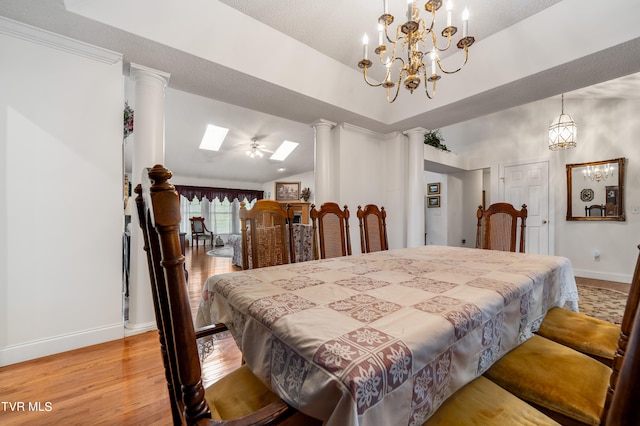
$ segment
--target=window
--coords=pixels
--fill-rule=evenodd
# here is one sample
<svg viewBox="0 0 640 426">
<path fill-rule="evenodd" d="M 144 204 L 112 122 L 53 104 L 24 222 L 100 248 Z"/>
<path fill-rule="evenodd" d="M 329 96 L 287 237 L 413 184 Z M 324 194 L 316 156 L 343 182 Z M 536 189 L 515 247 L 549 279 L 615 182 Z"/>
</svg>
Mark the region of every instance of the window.
<svg viewBox="0 0 640 426">
<path fill-rule="evenodd" d="M 211 224 L 212 224 L 210 230 L 215 234 L 231 234 L 233 229 L 232 225 L 233 219 L 233 213 L 232 202 L 225 198 L 223 201 L 216 199 L 210 203 L 211 208 L 210 209 L 209 218 L 204 219 Z"/>
<path fill-rule="evenodd" d="M 191 232 L 191 226 L 189 220 L 192 217 L 204 217 L 207 229 L 217 236 L 220 235 L 224 236 L 240 233 L 240 226 L 239 215 L 240 201 L 237 199 L 230 201 L 226 198 L 222 201 L 217 198 L 210 202 L 205 196 L 201 201 L 194 197 L 190 202 L 185 196 L 180 196 L 182 221 L 181 222 L 181 232 L 185 232 L 189 237 Z M 255 204 L 256 199 L 250 202 L 245 198 L 246 207 L 249 209 Z"/>
</svg>

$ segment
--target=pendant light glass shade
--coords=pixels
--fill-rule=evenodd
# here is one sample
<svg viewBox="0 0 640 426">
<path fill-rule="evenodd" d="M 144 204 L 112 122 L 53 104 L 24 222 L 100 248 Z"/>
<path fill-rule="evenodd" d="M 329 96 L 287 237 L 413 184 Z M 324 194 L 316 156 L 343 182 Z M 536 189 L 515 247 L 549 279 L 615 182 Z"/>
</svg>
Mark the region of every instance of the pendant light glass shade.
<svg viewBox="0 0 640 426">
<path fill-rule="evenodd" d="M 553 151 L 558 150 L 568 149 L 576 147 L 577 137 L 577 125 L 570 115 L 564 113 L 564 95 L 562 95 L 562 108 L 560 116 L 553 121 L 549 127 L 549 149 Z"/>
</svg>

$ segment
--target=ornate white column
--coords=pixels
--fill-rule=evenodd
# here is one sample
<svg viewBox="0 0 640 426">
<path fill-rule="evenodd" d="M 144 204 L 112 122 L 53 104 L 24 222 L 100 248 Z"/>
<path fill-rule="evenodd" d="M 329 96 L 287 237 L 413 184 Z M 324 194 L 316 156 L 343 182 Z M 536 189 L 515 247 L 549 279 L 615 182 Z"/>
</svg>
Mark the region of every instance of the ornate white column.
<svg viewBox="0 0 640 426">
<path fill-rule="evenodd" d="M 404 132 L 408 137 L 407 178 L 407 194 L 406 198 L 407 216 L 407 247 L 415 247 L 424 245 L 425 219 L 425 207 L 424 170 L 424 136 L 426 129 L 418 127 Z"/>
<path fill-rule="evenodd" d="M 133 139 L 132 168 L 132 184 L 134 189 L 141 181 L 142 169 L 164 163 L 164 131 L 165 105 L 164 101 L 165 89 L 170 78 L 169 74 L 131 63 L 130 75 L 135 83 L 135 115 Z M 131 249 L 129 295 L 129 312 L 125 333 L 129 335 L 155 329 L 156 325 L 146 255 L 143 248 L 144 243 L 137 215 L 133 213 L 132 218 L 130 251 Z"/>
<path fill-rule="evenodd" d="M 315 131 L 314 152 L 314 160 L 315 194 L 313 197 L 314 203 L 318 206 L 325 202 L 336 198 L 334 185 L 336 184 L 334 179 L 335 171 L 333 167 L 333 158 L 335 154 L 332 147 L 331 129 L 337 124 L 327 120 L 321 119 L 311 124 Z"/>
</svg>

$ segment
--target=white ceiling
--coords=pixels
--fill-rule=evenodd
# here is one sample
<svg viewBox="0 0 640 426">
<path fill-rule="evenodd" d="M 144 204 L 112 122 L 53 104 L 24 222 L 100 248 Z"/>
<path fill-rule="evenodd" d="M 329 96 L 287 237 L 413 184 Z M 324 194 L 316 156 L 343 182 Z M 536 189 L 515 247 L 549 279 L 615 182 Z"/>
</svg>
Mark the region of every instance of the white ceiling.
<svg viewBox="0 0 640 426">
<path fill-rule="evenodd" d="M 454 0 L 457 12 L 467 5 L 471 13 L 469 31 L 477 40 L 471 48 L 469 63 L 460 73 L 442 78 L 435 101 L 426 99 L 423 94 L 401 92 L 399 101 L 387 106 L 382 92 L 366 86 L 356 65 L 362 54 L 361 38 L 365 30 L 374 39 L 377 18 L 381 13 L 382 1 L 360 0 L 259 0 L 191 0 L 187 3 L 168 0 L 0 0 L 0 15 L 124 54 L 125 65 L 136 63 L 171 74 L 167 96 L 166 164 L 177 174 L 197 178 L 222 178 L 250 182 L 266 182 L 283 177 L 276 169 L 280 164 L 264 159 L 247 159 L 244 150 L 254 136 L 273 151 L 284 138 L 302 143 L 285 164 L 287 176 L 313 169 L 313 130 L 309 125 L 320 118 L 340 123 L 345 122 L 384 133 L 418 127 L 437 128 L 564 93 L 568 97 L 640 97 L 640 84 L 636 74 L 640 71 L 640 27 L 632 20 L 640 15 L 640 2 L 612 0 L 604 8 L 598 0 Z M 202 153 L 197 148 L 207 123 L 230 127 L 231 131 L 221 153 Z M 397 23 L 407 4 L 402 0 L 388 0 Z M 443 60 L 455 62 L 459 54 Z M 171 108 L 173 102 L 188 108 Z"/>
</svg>

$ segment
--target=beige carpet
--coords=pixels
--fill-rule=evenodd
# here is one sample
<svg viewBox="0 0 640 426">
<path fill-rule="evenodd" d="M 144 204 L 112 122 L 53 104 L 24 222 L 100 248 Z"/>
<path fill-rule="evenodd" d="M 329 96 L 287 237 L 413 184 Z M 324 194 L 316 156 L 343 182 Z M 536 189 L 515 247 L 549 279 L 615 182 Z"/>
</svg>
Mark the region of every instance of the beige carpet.
<svg viewBox="0 0 640 426">
<path fill-rule="evenodd" d="M 622 319 L 628 293 L 629 284 L 575 277 L 578 285 L 579 303 L 580 312 L 614 323 L 620 324 Z"/>
</svg>

